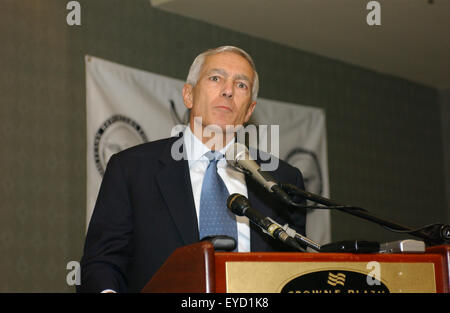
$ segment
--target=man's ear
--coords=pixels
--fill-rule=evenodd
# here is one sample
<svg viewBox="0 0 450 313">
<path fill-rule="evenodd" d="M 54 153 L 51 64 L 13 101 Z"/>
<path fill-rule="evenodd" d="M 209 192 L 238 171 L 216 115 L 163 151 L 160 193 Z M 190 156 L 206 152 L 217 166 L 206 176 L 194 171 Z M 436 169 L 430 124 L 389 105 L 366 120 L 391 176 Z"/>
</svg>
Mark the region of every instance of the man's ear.
<svg viewBox="0 0 450 313">
<path fill-rule="evenodd" d="M 185 105 L 188 109 L 192 109 L 193 103 L 193 86 L 189 84 L 184 84 L 182 91 L 183 100 Z"/>
<path fill-rule="evenodd" d="M 245 122 L 249 122 L 248 121 L 250 118 L 254 110 L 256 105 L 256 101 L 253 101 L 249 106 L 246 114 L 245 121 Z"/>
</svg>

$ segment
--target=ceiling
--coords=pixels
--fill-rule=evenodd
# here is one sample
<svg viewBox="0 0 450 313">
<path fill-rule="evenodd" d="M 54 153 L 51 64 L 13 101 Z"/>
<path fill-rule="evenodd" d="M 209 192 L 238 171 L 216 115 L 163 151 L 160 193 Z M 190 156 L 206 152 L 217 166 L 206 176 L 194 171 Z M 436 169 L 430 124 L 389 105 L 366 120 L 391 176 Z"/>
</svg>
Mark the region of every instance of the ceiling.
<svg viewBox="0 0 450 313">
<path fill-rule="evenodd" d="M 381 25 L 369 26 L 365 18 L 372 11 L 365 8 L 369 0 L 208 0 L 149 0 L 153 6 L 162 10 L 196 19 L 235 31 L 272 41 L 277 43 L 367 68 L 378 72 L 392 75 L 440 89 L 450 89 L 450 0 L 380 0 Z"/>
</svg>

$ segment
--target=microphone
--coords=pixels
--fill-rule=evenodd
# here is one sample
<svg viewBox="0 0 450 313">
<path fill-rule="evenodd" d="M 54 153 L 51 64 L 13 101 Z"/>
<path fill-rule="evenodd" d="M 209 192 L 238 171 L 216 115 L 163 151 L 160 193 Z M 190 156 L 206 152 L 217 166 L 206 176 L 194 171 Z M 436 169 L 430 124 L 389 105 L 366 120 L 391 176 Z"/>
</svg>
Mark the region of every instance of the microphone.
<svg viewBox="0 0 450 313">
<path fill-rule="evenodd" d="M 288 245 L 296 250 L 305 251 L 296 241 L 296 240 L 289 236 L 285 230 L 276 223 L 269 218 L 264 216 L 250 206 L 248 199 L 244 196 L 238 193 L 234 193 L 228 197 L 227 202 L 227 207 L 235 214 L 239 216 L 244 216 L 248 217 L 250 221 L 260 227 L 263 231 L 265 233 L 271 236 L 272 238 L 277 239 Z"/>
<path fill-rule="evenodd" d="M 236 240 L 232 237 L 224 235 L 216 235 L 212 236 L 207 236 L 202 238 L 201 241 L 209 241 L 213 244 L 214 248 L 214 250 L 219 251 L 217 250 L 228 251 L 233 251 L 236 247 Z"/>
<path fill-rule="evenodd" d="M 318 243 L 304 236 L 299 234 L 287 224 L 286 223 L 283 227 L 275 221 L 269 217 L 267 217 L 271 222 L 276 224 L 282 228 L 290 237 L 294 238 L 298 242 L 300 242 L 315 250 L 319 252 L 321 247 Z"/>
<path fill-rule="evenodd" d="M 258 183 L 271 193 L 275 194 L 283 201 L 288 204 L 292 204 L 292 201 L 288 194 L 278 185 L 278 183 L 269 173 L 261 171 L 260 167 L 254 160 L 250 158 L 249 152 L 246 146 L 240 143 L 235 143 L 230 147 L 228 148 L 225 154 L 226 159 L 228 164 L 244 173 L 249 175 Z"/>
</svg>

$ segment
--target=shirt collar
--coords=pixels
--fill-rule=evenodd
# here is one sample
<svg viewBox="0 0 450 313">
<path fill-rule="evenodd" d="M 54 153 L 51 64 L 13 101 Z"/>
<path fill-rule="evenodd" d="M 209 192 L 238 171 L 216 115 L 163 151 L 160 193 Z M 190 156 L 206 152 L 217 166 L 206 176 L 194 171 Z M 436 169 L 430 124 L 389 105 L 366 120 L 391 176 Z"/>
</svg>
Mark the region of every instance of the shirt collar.
<svg viewBox="0 0 450 313">
<path fill-rule="evenodd" d="M 210 150 L 203 144 L 203 142 L 194 135 L 191 130 L 189 124 L 185 130 L 183 135 L 184 139 L 184 143 L 186 154 L 188 159 L 189 169 L 197 162 L 203 160 L 209 160 L 203 155 Z M 226 150 L 235 142 L 232 139 L 224 148 L 218 151 L 225 155 Z"/>
</svg>

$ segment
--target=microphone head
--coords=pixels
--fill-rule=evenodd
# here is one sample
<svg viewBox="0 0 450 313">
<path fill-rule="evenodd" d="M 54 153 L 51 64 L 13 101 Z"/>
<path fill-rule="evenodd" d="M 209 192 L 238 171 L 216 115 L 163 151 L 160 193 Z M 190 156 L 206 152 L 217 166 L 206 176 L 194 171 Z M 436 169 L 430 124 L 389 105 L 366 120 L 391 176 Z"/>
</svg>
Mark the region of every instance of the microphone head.
<svg viewBox="0 0 450 313">
<path fill-rule="evenodd" d="M 235 214 L 239 216 L 244 216 L 246 211 L 250 206 L 248 199 L 244 196 L 240 194 L 236 193 L 235 193 L 231 195 L 230 195 L 227 200 L 227 207 Z"/>
<path fill-rule="evenodd" d="M 243 159 L 250 159 L 249 154 L 248 148 L 243 144 L 239 143 L 234 143 L 234 144 L 230 146 L 227 150 L 225 154 L 226 159 L 228 164 L 236 168 L 240 168 L 238 161 L 242 160 Z"/>
</svg>

